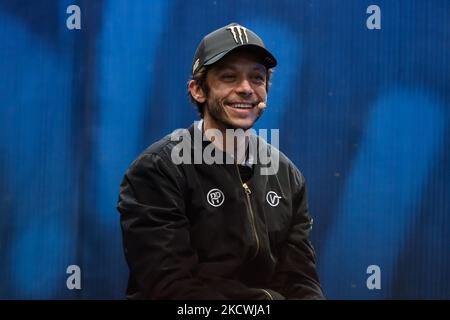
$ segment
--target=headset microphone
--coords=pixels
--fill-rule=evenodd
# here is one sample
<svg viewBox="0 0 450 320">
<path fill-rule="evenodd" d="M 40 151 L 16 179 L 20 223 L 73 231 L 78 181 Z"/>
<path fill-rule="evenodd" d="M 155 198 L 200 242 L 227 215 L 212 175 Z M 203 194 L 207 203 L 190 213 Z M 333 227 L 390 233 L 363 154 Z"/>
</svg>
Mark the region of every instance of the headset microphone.
<svg viewBox="0 0 450 320">
<path fill-rule="evenodd" d="M 264 110 L 266 107 L 266 103 L 264 102 L 260 102 L 257 106 L 258 108 Z"/>
</svg>

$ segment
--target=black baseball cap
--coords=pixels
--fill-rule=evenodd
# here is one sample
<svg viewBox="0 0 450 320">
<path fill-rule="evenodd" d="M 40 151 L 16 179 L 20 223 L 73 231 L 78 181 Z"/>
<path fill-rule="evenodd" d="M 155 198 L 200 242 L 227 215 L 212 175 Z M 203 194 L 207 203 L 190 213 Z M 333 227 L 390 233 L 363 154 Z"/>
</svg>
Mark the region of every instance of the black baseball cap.
<svg viewBox="0 0 450 320">
<path fill-rule="evenodd" d="M 195 53 L 192 68 L 193 75 L 200 67 L 210 65 L 218 61 L 231 52 L 239 48 L 244 48 L 248 49 L 261 57 L 264 63 L 267 68 L 272 68 L 276 66 L 277 62 L 275 58 L 266 48 L 261 38 L 251 30 L 236 23 L 232 23 L 210 33 L 203 38 L 198 47 Z"/>
</svg>

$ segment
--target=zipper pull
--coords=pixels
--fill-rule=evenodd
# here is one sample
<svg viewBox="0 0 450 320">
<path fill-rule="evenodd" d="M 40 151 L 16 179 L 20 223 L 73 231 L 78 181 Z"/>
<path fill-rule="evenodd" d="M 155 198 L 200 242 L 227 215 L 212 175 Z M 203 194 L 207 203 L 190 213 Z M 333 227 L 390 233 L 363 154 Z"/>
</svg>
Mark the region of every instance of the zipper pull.
<svg viewBox="0 0 450 320">
<path fill-rule="evenodd" d="M 242 183 L 244 184 L 242 185 L 245 190 L 245 191 L 247 194 L 251 194 L 251 190 L 250 189 L 246 183 Z"/>
</svg>

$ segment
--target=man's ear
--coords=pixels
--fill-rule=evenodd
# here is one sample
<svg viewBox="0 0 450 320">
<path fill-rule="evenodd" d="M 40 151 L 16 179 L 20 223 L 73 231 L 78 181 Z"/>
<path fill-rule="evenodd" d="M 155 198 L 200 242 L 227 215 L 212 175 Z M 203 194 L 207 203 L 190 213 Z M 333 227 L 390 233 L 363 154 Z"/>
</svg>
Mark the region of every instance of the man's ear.
<svg viewBox="0 0 450 320">
<path fill-rule="evenodd" d="M 200 86 L 199 86 L 197 81 L 193 80 L 190 80 L 188 84 L 188 88 L 190 93 L 195 100 L 200 103 L 204 103 L 206 101 L 206 97 L 204 92 Z"/>
</svg>

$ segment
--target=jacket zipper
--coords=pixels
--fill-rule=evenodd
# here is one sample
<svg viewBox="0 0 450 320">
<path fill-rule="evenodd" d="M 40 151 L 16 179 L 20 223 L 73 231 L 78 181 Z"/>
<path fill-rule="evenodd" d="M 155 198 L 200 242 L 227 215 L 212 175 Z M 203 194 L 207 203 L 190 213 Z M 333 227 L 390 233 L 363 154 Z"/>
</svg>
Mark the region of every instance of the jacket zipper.
<svg viewBox="0 0 450 320">
<path fill-rule="evenodd" d="M 237 172 L 241 183 L 244 190 L 246 194 L 247 203 L 250 214 L 250 220 L 256 243 L 256 250 L 254 255 L 252 256 L 251 260 L 255 258 L 258 254 L 260 247 L 260 242 L 256 229 L 256 222 L 254 212 L 251 204 L 251 200 L 250 197 L 251 191 L 247 184 L 243 182 L 239 172 L 239 169 L 236 164 L 236 166 Z"/>
</svg>

